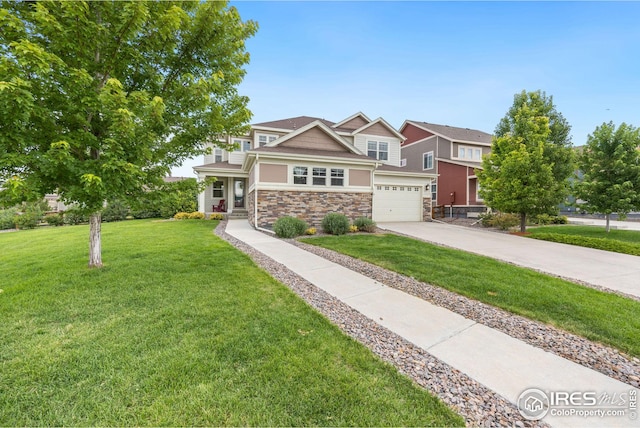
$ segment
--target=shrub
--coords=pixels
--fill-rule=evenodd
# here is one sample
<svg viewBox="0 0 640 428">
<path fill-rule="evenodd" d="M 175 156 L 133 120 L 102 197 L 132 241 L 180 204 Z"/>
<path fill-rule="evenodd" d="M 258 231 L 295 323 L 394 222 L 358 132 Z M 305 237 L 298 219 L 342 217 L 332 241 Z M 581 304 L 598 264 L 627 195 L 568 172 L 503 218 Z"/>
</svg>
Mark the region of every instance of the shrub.
<svg viewBox="0 0 640 428">
<path fill-rule="evenodd" d="M 44 221 L 51 226 L 62 226 L 64 223 L 64 219 L 62 214 L 49 214 L 44 217 Z"/>
<path fill-rule="evenodd" d="M 568 224 L 568 218 L 569 217 L 565 216 L 557 215 L 559 216 L 554 216 L 552 219 L 552 224 Z"/>
<path fill-rule="evenodd" d="M 196 219 L 201 220 L 205 218 L 205 214 L 201 212 L 193 212 L 188 214 L 188 219 Z"/>
<path fill-rule="evenodd" d="M 84 223 L 88 223 L 89 219 L 88 215 L 75 208 L 71 208 L 64 213 L 64 220 L 66 224 L 75 225 Z"/>
<path fill-rule="evenodd" d="M 11 229 L 15 228 L 15 218 L 18 212 L 17 208 L 8 208 L 10 209 L 0 210 L 0 230 Z"/>
<path fill-rule="evenodd" d="M 220 213 L 212 213 L 209 218 L 211 220 L 222 220 L 224 219 L 224 215 Z"/>
<path fill-rule="evenodd" d="M 28 211 L 21 214 L 16 215 L 14 218 L 15 223 L 18 229 L 31 229 L 36 228 L 39 224 L 41 217 L 37 212 L 33 211 Z"/>
<path fill-rule="evenodd" d="M 281 238 L 293 238 L 300 235 L 304 234 L 308 227 L 306 222 L 298 218 L 288 216 L 284 216 L 276 220 L 273 225 L 273 229 L 277 236 Z"/>
<path fill-rule="evenodd" d="M 305 234 L 308 235 L 315 235 L 317 233 L 317 229 L 315 227 L 311 227 L 311 228 L 306 229 Z"/>
<path fill-rule="evenodd" d="M 174 219 L 179 220 L 188 219 L 190 214 L 191 213 L 181 212 L 177 212 L 173 217 Z"/>
<path fill-rule="evenodd" d="M 338 213 L 329 213 L 323 218 L 322 223 L 322 227 L 324 232 L 335 235 L 339 235 L 346 234 L 349 230 L 350 224 L 348 219 L 345 215 Z"/>
<path fill-rule="evenodd" d="M 135 210 L 131 209 L 131 214 L 133 218 L 138 219 L 157 218 L 161 217 L 160 212 L 161 211 L 150 208 L 142 208 Z"/>
<path fill-rule="evenodd" d="M 353 225 L 356 226 L 359 231 L 367 232 L 371 233 L 375 232 L 376 228 L 376 224 L 372 219 L 365 217 L 358 217 L 353 223 Z"/>
<path fill-rule="evenodd" d="M 129 212 L 129 208 L 122 201 L 116 200 L 117 201 L 110 202 L 107 206 L 103 211 L 102 216 L 102 221 L 105 222 L 121 221 L 126 219 Z"/>
<path fill-rule="evenodd" d="M 355 233 L 359 231 L 358 227 L 354 225 L 350 225 L 349 228 L 349 232 L 351 233 Z"/>
<path fill-rule="evenodd" d="M 534 224 L 538 225 L 561 224 L 567 224 L 569 219 L 565 216 L 553 215 L 545 214 L 541 214 L 534 217 L 531 222 Z"/>
<path fill-rule="evenodd" d="M 494 227 L 498 228 L 502 230 L 507 230 L 520 224 L 520 216 L 515 214 L 507 213 L 493 213 L 490 215 L 484 215 L 481 221 L 483 225 L 490 227 Z"/>
<path fill-rule="evenodd" d="M 492 211 L 488 211 L 484 213 L 481 213 L 478 217 L 481 224 L 485 227 L 491 227 L 491 223 L 494 217 L 494 213 Z"/>
</svg>

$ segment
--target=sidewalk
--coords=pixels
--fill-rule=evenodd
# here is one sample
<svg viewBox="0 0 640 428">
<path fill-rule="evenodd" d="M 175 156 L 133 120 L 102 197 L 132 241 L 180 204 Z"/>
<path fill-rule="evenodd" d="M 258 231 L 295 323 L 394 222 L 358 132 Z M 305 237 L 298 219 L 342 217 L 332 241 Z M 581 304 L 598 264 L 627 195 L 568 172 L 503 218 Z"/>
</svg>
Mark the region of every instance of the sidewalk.
<svg viewBox="0 0 640 428">
<path fill-rule="evenodd" d="M 603 219 L 599 219 L 576 217 L 569 217 L 568 220 L 570 224 L 580 225 L 605 226 L 607 222 Z M 624 221 L 610 220 L 610 226 L 612 229 L 633 230 L 640 231 L 640 222 L 636 221 Z"/>
<path fill-rule="evenodd" d="M 486 256 L 562 277 L 574 279 L 634 296 L 640 297 L 640 257 L 569 245 L 538 240 L 473 228 L 445 224 L 434 222 L 399 223 L 379 223 L 378 227 L 394 232 L 414 237 L 419 239 Z"/>
<path fill-rule="evenodd" d="M 226 232 L 268 256 L 381 325 L 401 336 L 496 392 L 515 405 L 520 394 L 528 388 L 537 388 L 547 391 L 594 391 L 598 394 L 628 394 L 632 387 L 602 374 L 536 348 L 502 333 L 418 298 L 386 286 L 376 281 L 280 240 L 254 230 L 246 220 L 230 220 Z M 572 416 L 564 417 L 548 415 L 542 420 L 553 426 L 564 427 L 638 426 L 638 422 L 625 417 L 600 419 Z"/>
</svg>

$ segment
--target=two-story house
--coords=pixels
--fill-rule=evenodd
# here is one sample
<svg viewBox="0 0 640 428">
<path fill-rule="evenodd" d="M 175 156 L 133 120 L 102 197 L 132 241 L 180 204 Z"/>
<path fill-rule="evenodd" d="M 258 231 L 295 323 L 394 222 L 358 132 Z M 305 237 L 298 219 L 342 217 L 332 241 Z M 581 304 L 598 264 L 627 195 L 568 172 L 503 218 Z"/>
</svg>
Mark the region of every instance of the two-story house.
<svg viewBox="0 0 640 428">
<path fill-rule="evenodd" d="M 205 164 L 194 168 L 200 180 L 214 176 L 217 180 L 199 196 L 199 210 L 208 213 L 221 209 L 226 212 L 245 213 L 253 226 L 269 228 L 277 218 L 287 215 L 298 217 L 317 227 L 328 212 L 340 212 L 353 219 L 364 215 L 377 221 L 423 221 L 431 217 L 431 194 L 429 190 L 434 174 L 419 169 L 401 168 L 401 146 L 405 138 L 382 118 L 372 120 L 362 113 L 357 113 L 337 123 L 314 117 L 302 116 L 252 125 L 249 135 L 228 137 L 228 142 L 237 144 L 237 150 L 229 152 L 216 147 L 205 159 Z"/>
<path fill-rule="evenodd" d="M 474 170 L 481 169 L 482 156 L 491 152 L 492 135 L 478 130 L 434 124 L 418 121 L 406 120 L 400 130 L 405 138 L 401 150 L 401 160 L 402 164 L 413 170 L 420 170 L 438 176 L 431 184 L 432 202 L 434 206 L 445 206 L 450 207 L 451 211 L 447 210 L 447 214 L 452 213 L 459 215 L 474 212 L 482 211 L 486 208 L 478 194 L 478 181 Z"/>
</svg>

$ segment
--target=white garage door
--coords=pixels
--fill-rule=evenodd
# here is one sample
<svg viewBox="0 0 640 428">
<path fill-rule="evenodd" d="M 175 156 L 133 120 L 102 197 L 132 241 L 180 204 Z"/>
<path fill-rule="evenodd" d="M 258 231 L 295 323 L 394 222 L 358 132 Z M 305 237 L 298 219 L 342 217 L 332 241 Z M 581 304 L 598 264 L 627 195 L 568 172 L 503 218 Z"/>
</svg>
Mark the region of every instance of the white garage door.
<svg viewBox="0 0 640 428">
<path fill-rule="evenodd" d="M 373 220 L 380 222 L 403 221 L 422 221 L 422 202 L 421 187 L 415 186 L 381 185 L 375 185 L 373 201 Z"/>
</svg>

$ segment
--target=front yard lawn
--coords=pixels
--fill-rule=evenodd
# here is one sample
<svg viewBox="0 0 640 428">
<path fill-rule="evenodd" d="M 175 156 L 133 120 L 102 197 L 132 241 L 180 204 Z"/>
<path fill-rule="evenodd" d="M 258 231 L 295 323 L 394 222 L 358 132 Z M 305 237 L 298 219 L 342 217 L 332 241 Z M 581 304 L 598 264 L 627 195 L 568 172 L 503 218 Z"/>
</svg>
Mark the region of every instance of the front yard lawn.
<svg viewBox="0 0 640 428">
<path fill-rule="evenodd" d="M 103 224 L 104 269 L 87 269 L 88 226 L 74 226 L 0 234 L 0 425 L 7 426 L 370 426 L 463 426 L 462 418 L 346 335 L 240 252 L 211 233 L 216 223 L 208 221 L 134 221 Z"/>
<path fill-rule="evenodd" d="M 636 357 L 640 357 L 640 302 L 611 293 L 607 293 L 481 256 L 430 244 L 425 242 L 391 234 L 379 235 L 332 236 L 302 239 L 307 243 L 328 248 L 440 287 L 526 317 L 544 322 L 590 339 L 610 345 Z"/>
<path fill-rule="evenodd" d="M 640 231 L 629 230 L 611 229 L 608 234 L 604 227 L 592 226 L 549 226 L 545 227 L 529 228 L 531 238 L 563 243 L 632 255 L 640 256 Z"/>
</svg>

